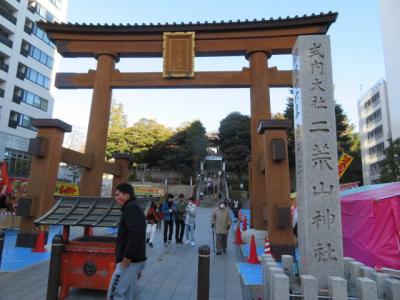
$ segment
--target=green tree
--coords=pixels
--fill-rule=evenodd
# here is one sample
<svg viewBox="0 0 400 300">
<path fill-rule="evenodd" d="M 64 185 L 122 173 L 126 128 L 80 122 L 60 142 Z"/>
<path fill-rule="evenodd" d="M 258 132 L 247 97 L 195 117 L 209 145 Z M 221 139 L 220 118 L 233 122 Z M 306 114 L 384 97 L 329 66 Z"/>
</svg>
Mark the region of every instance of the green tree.
<svg viewBox="0 0 400 300">
<path fill-rule="evenodd" d="M 129 150 L 127 142 L 124 137 L 127 124 L 127 116 L 125 115 L 123 105 L 120 103 L 118 103 L 113 99 L 111 107 L 109 125 L 107 140 L 106 153 L 106 158 L 111 158 L 113 153 L 119 152 L 122 153 L 128 153 Z"/>
<path fill-rule="evenodd" d="M 200 121 L 195 121 L 190 123 L 186 122 L 180 126 L 173 136 L 167 142 L 166 148 L 167 150 L 163 158 L 163 166 L 170 168 L 183 173 L 188 176 L 193 175 L 197 172 L 201 160 L 203 160 L 207 154 L 207 150 L 208 142 L 205 129 L 203 125 Z"/>
<path fill-rule="evenodd" d="M 381 174 L 380 178 L 381 182 L 393 182 L 400 181 L 400 137 L 399 139 L 394 140 L 386 150 L 385 148 L 385 159 L 382 164 L 381 169 Z"/>
<path fill-rule="evenodd" d="M 354 157 L 354 160 L 342 178 L 341 182 L 362 181 L 361 158 L 359 137 L 354 132 L 354 126 L 349 121 L 341 105 L 336 103 L 335 106 L 336 130 L 337 138 L 337 150 L 339 158 L 344 152 Z M 295 167 L 295 149 L 294 132 L 293 128 L 288 131 L 288 146 L 289 166 L 292 171 Z M 293 121 L 294 119 L 293 97 L 288 97 L 285 110 L 283 114 L 285 118 Z"/>
<path fill-rule="evenodd" d="M 158 123 L 153 119 L 142 118 L 132 126 L 127 128 L 124 133 L 124 138 L 127 144 L 128 152 L 132 154 L 135 162 L 142 163 L 147 163 L 151 166 L 156 165 L 161 158 L 160 156 L 165 142 L 172 136 L 172 130 L 163 125 Z"/>
<path fill-rule="evenodd" d="M 348 118 L 343 109 L 341 105 L 336 103 L 335 106 L 336 130 L 337 138 L 338 153 L 349 152 L 353 145 L 354 141 L 352 137 L 354 133 L 354 126 L 350 124 Z M 293 128 L 288 132 L 289 163 L 293 167 L 295 162 L 294 157 L 295 153 L 294 142 L 294 133 Z M 293 122 L 294 118 L 293 97 L 288 97 L 286 107 L 283 114 L 285 119 L 289 119 Z"/>
<path fill-rule="evenodd" d="M 283 115 L 285 119 L 291 120 L 293 125 L 288 131 L 288 136 L 287 140 L 288 144 L 288 155 L 289 169 L 292 170 L 295 168 L 295 148 L 294 131 L 293 127 L 294 127 L 294 112 L 293 101 L 293 97 L 288 97 L 287 100 L 285 109 Z"/>
<path fill-rule="evenodd" d="M 198 120 L 193 122 L 186 128 L 185 133 L 185 146 L 183 149 L 183 154 L 187 162 L 189 162 L 189 168 L 190 166 L 195 173 L 199 169 L 200 163 L 205 157 L 207 153 L 208 140 L 206 135 L 206 131 L 202 123 Z"/>
<path fill-rule="evenodd" d="M 127 117 L 125 113 L 124 114 L 124 109 L 123 104 L 119 103 L 115 100 L 113 98 L 112 102 L 110 114 L 109 129 L 109 131 L 118 131 L 127 128 Z"/>
<path fill-rule="evenodd" d="M 238 176 L 241 182 L 243 174 L 247 171 L 248 166 L 246 159 L 251 152 L 250 120 L 250 117 L 237 112 L 233 112 L 220 121 L 219 134 L 219 143 L 220 151 L 223 153 L 226 164 L 227 171 L 235 172 Z"/>
<path fill-rule="evenodd" d="M 353 161 L 351 163 L 349 167 L 340 180 L 341 183 L 357 182 L 358 181 L 362 185 L 363 181 L 362 174 L 361 148 L 361 143 L 359 133 L 355 133 L 351 135 L 351 144 L 352 144 L 348 152 L 345 152 L 348 154 L 353 157 Z"/>
<path fill-rule="evenodd" d="M 350 124 L 348 118 L 343 109 L 341 105 L 336 103 L 335 107 L 336 129 L 338 153 L 341 154 L 344 152 L 347 153 L 349 152 L 353 145 L 352 135 L 354 134 L 354 125 Z"/>
</svg>

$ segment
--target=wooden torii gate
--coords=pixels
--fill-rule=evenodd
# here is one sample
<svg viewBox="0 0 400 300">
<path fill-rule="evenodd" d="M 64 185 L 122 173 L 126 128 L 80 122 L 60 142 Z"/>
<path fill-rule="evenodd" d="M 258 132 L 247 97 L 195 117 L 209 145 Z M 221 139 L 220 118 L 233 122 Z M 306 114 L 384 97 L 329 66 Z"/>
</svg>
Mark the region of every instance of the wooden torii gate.
<svg viewBox="0 0 400 300">
<path fill-rule="evenodd" d="M 269 87 L 292 87 L 292 71 L 268 67 L 268 60 L 272 55 L 291 54 L 293 45 L 299 35 L 325 34 L 337 17 L 337 13 L 323 14 L 291 18 L 247 21 L 176 24 L 111 25 L 39 23 L 56 46 L 59 53 L 65 57 L 95 57 L 97 61 L 97 69 L 84 73 L 57 73 L 55 85 L 61 89 L 93 89 L 93 93 L 85 152 L 92 155 L 96 163 L 91 169 L 84 169 L 81 178 L 81 194 L 95 196 L 100 194 L 111 101 L 112 89 L 119 88 L 133 89 L 158 88 L 250 88 L 251 122 L 251 179 L 250 186 L 252 225 L 257 229 L 265 229 L 270 215 L 277 204 L 290 206 L 290 189 L 287 163 L 280 166 L 287 175 L 283 181 L 271 173 L 276 167 L 271 168 L 272 156 L 270 147 L 264 143 L 269 140 L 261 135 L 270 133 L 269 128 L 286 130 L 284 126 L 271 123 L 266 127 L 259 122 L 271 119 Z M 120 57 L 136 58 L 153 57 L 163 57 L 163 46 L 165 42 L 165 33 L 194 32 L 194 56 L 245 56 L 249 61 L 249 68 L 245 68 L 241 71 L 194 72 L 194 76 L 178 78 L 164 77 L 162 72 L 121 72 L 114 67 Z M 283 239 L 278 243 L 293 246 L 291 228 L 285 228 L 280 235 Z M 282 190 L 279 194 L 265 189 L 275 186 Z M 268 224 L 269 230 L 275 227 Z M 270 245 L 276 244 L 272 239 Z M 262 128 L 258 131 L 259 123 Z"/>
</svg>

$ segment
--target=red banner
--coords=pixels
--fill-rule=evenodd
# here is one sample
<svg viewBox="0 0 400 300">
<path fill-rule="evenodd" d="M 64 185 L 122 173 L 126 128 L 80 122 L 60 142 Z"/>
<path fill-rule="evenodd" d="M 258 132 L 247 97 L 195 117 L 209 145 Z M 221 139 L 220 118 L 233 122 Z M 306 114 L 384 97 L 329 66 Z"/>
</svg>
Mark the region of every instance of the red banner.
<svg viewBox="0 0 400 300">
<path fill-rule="evenodd" d="M 7 165 L 5 162 L 1 162 L 0 169 L 0 194 L 6 194 L 12 192 L 12 189 L 8 175 L 7 169 Z"/>
</svg>

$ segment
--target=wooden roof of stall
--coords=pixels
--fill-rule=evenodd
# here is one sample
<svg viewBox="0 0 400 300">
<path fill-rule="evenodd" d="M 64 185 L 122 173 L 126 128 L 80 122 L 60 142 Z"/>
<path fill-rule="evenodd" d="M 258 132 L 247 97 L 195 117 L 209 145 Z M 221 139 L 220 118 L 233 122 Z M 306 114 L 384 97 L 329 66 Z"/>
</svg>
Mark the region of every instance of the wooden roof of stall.
<svg viewBox="0 0 400 300">
<path fill-rule="evenodd" d="M 35 224 L 48 225 L 61 225 L 84 226 L 111 227 L 117 227 L 121 216 L 120 206 L 110 197 L 84 197 L 80 196 L 68 197 L 64 196 L 59 199 L 49 212 L 34 221 Z"/>
<path fill-rule="evenodd" d="M 273 19 L 227 21 L 195 23 L 149 24 L 118 24 L 89 24 L 53 23 L 39 22 L 39 26 L 46 31 L 50 39 L 55 43 L 60 54 L 65 57 L 92 57 L 100 53 L 114 53 L 121 57 L 162 57 L 163 37 L 163 32 L 181 32 L 194 31 L 196 44 L 195 51 L 195 56 L 222 56 L 243 55 L 252 50 L 269 50 L 274 54 L 290 54 L 298 35 L 326 34 L 331 24 L 336 21 L 337 13 L 327 13 Z"/>
</svg>

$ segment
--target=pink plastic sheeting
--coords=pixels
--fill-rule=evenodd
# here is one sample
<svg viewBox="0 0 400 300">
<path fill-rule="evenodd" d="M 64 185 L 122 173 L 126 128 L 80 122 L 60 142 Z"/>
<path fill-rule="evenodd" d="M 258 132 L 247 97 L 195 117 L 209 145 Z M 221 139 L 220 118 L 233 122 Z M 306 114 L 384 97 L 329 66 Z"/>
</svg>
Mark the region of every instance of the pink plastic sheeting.
<svg viewBox="0 0 400 300">
<path fill-rule="evenodd" d="M 389 184 L 373 186 L 365 191 L 365 187 L 361 192 L 354 191 L 346 195 L 341 197 L 342 220 L 344 255 L 358 260 L 371 267 L 379 266 L 397 269 L 400 269 L 400 183 Z"/>
</svg>

